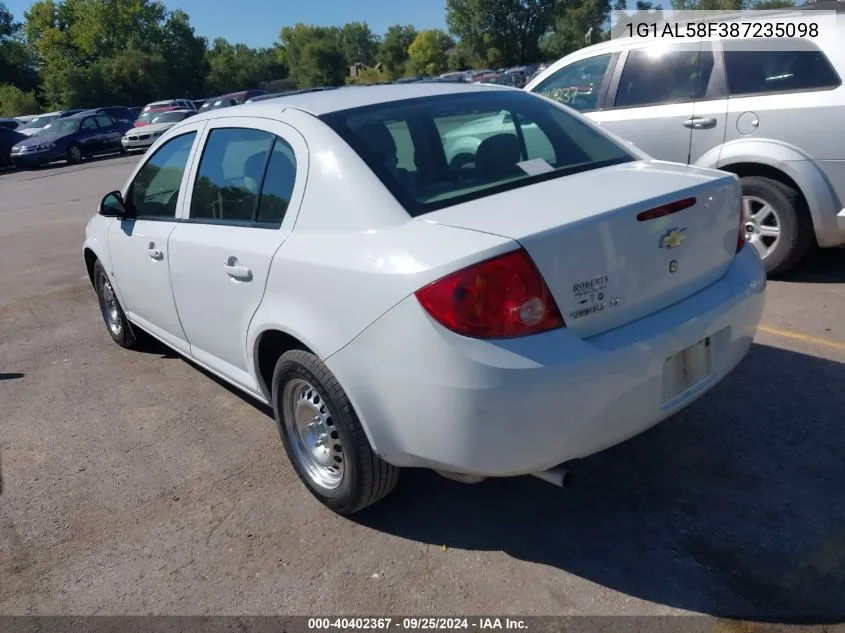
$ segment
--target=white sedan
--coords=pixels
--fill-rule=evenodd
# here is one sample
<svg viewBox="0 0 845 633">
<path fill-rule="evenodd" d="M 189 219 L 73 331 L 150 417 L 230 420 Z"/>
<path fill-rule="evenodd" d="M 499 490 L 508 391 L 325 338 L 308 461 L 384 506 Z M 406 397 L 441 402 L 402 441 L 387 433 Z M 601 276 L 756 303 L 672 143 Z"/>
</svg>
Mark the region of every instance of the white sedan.
<svg viewBox="0 0 845 633">
<path fill-rule="evenodd" d="M 121 140 L 122 146 L 127 150 L 145 149 L 149 147 L 169 129 L 179 122 L 196 114 L 195 110 L 180 109 L 166 111 L 151 119 L 149 124 L 137 127 L 133 127 L 126 131 Z"/>
<path fill-rule="evenodd" d="M 261 402 L 272 404 L 288 456 L 304 484 L 324 505 L 344 515 L 363 509 L 391 492 L 401 467 L 426 467 L 469 483 L 487 477 L 532 474 L 563 486 L 569 482 L 566 463 L 622 442 L 682 410 L 725 378 L 748 352 L 762 313 L 766 278 L 758 254 L 744 243 L 738 179 L 729 173 L 654 161 L 574 112 L 536 95 L 503 87 L 434 83 L 344 88 L 283 97 L 198 115 L 172 127 L 150 148 L 121 190 L 108 194 L 85 230 L 84 257 L 108 332 L 117 344 L 131 349 L 149 334 Z M 514 129 L 485 137 L 459 166 L 450 166 L 444 149 L 451 130 L 507 112 Z"/>
</svg>

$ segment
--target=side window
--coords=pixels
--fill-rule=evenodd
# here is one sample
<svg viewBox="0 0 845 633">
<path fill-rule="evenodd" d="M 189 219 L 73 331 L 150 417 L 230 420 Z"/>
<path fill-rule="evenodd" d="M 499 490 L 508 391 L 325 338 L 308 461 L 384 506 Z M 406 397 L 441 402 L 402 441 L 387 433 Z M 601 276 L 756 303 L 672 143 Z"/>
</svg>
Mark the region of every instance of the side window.
<svg viewBox="0 0 845 633">
<path fill-rule="evenodd" d="M 789 40 L 789 50 L 761 50 L 751 42 L 737 42 L 724 52 L 724 58 L 730 95 L 744 95 L 796 91 L 809 91 L 837 87 L 841 84 L 841 80 L 827 58 L 813 43 L 803 39 Z"/>
<path fill-rule="evenodd" d="M 114 123 L 110 116 L 104 115 L 97 115 L 95 118 L 100 128 L 111 127 Z"/>
<path fill-rule="evenodd" d="M 159 148 L 141 168 L 132 183 L 128 196 L 130 211 L 138 218 L 175 218 L 179 189 L 195 138 L 197 132 L 190 132 L 173 138 Z"/>
<path fill-rule="evenodd" d="M 296 176 L 296 160 L 292 148 L 280 138 L 276 138 L 267 167 L 259 202 L 257 218 L 257 222 L 280 225 L 287 210 L 294 187 Z"/>
<path fill-rule="evenodd" d="M 81 130 L 94 130 L 98 129 L 98 127 L 94 117 L 89 117 L 84 119 L 81 125 Z"/>
<path fill-rule="evenodd" d="M 226 220 L 241 222 L 254 220 L 257 205 L 261 180 L 275 137 L 272 133 L 259 130 L 242 128 L 218 128 L 210 132 L 201 158 L 191 201 L 190 218 L 195 219 Z"/>
<path fill-rule="evenodd" d="M 597 106 L 598 93 L 609 66 L 613 54 L 604 54 L 575 62 L 562 68 L 531 90 L 533 92 L 560 102 L 581 111 L 594 110 Z"/>
<path fill-rule="evenodd" d="M 704 96 L 712 73 L 714 62 L 712 51 L 676 48 L 665 50 L 656 54 L 653 50 L 642 49 L 630 50 L 620 80 L 615 100 L 614 106 L 618 108 L 689 102 Z"/>
</svg>

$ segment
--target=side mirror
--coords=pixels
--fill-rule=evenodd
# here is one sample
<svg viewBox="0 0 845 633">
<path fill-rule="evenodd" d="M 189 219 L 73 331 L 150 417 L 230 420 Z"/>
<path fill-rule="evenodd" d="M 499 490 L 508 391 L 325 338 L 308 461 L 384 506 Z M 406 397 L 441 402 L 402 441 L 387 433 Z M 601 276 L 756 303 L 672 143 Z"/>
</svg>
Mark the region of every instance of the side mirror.
<svg viewBox="0 0 845 633">
<path fill-rule="evenodd" d="M 122 195 L 119 191 L 115 191 L 108 194 L 101 200 L 99 208 L 99 214 L 105 217 L 116 217 L 121 218 L 126 215 L 126 208 L 123 200 Z"/>
</svg>

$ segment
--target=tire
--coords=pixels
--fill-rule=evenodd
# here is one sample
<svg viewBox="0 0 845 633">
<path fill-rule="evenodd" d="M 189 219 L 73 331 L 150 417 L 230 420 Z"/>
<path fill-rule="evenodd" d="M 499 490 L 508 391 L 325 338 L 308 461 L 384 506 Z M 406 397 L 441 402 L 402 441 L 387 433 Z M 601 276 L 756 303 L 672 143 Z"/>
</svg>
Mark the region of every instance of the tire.
<svg viewBox="0 0 845 633">
<path fill-rule="evenodd" d="M 760 208 L 760 202 L 768 205 L 773 209 L 780 233 L 776 241 L 766 245 L 756 231 L 746 234 L 750 242 L 758 249 L 768 276 L 776 276 L 787 272 L 796 266 L 808 252 L 813 242 L 813 226 L 807 209 L 800 194 L 794 189 L 778 181 L 769 178 L 757 176 L 741 177 L 744 211 L 746 215 L 746 222 L 749 208 Z M 760 245 L 768 248 L 765 253 L 761 250 Z"/>
<path fill-rule="evenodd" d="M 354 408 L 339 383 L 327 367 L 314 354 L 294 349 L 283 354 L 276 364 L 272 383 L 273 407 L 280 435 L 289 459 L 299 477 L 314 497 L 331 510 L 342 515 L 351 515 L 381 500 L 394 489 L 398 480 L 399 469 L 383 461 L 372 449 Z M 313 430 L 303 439 L 297 419 L 312 420 Z M 328 444 L 320 446 L 310 441 L 322 436 Z M 329 466 L 318 466 L 314 453 Z M 298 408 L 300 416 L 294 415 Z"/>
<path fill-rule="evenodd" d="M 83 158 L 81 147 L 76 143 L 71 143 L 68 148 L 66 160 L 68 164 L 77 164 L 81 162 Z"/>
<path fill-rule="evenodd" d="M 93 268 L 94 286 L 97 293 L 99 307 L 108 332 L 114 342 L 126 349 L 132 349 L 138 347 L 138 339 L 123 311 L 116 296 L 113 292 L 109 278 L 102 264 L 97 260 Z"/>
</svg>

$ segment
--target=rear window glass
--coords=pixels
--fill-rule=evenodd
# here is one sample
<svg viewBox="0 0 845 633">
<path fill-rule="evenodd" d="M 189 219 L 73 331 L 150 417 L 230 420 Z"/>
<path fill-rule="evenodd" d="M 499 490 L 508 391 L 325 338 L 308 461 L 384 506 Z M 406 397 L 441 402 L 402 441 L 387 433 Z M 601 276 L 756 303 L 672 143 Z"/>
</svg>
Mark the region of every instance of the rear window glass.
<svg viewBox="0 0 845 633">
<path fill-rule="evenodd" d="M 769 46 L 762 50 L 752 42 L 735 42 L 731 49 L 723 52 L 728 84 L 731 95 L 745 95 L 765 93 L 817 90 L 838 87 L 841 82 L 839 77 L 824 54 L 812 43 L 805 40 L 789 39 L 774 50 Z"/>
<path fill-rule="evenodd" d="M 331 113 L 322 119 L 350 144 L 407 210 L 415 216 L 459 203 L 570 174 L 635 160 L 633 156 L 613 140 L 561 108 L 526 92 L 492 91 L 420 98 Z"/>
</svg>

